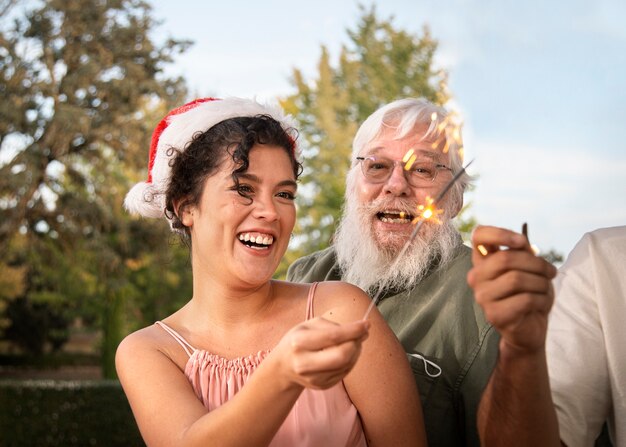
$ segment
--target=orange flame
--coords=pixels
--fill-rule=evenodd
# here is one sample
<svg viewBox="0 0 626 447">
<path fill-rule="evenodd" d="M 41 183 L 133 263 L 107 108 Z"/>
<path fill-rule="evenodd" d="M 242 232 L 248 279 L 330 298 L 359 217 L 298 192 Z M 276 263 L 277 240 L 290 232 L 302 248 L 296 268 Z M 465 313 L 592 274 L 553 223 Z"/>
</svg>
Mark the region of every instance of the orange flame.
<svg viewBox="0 0 626 447">
<path fill-rule="evenodd" d="M 430 220 L 438 224 L 441 224 L 441 220 L 437 217 L 442 214 L 443 210 L 435 207 L 434 200 L 429 196 L 427 196 L 425 204 L 421 204 L 417 206 L 417 216 L 413 219 L 412 224 L 416 224 L 419 220 Z"/>
</svg>

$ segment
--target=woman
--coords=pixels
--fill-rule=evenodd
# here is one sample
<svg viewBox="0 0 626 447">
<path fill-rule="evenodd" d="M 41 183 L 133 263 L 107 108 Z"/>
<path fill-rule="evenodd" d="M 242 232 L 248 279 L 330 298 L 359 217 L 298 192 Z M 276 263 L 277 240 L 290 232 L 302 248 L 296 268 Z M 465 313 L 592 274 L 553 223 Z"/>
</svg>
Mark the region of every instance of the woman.
<svg viewBox="0 0 626 447">
<path fill-rule="evenodd" d="M 125 199 L 128 210 L 149 217 L 166 216 L 174 229 L 190 239 L 194 294 L 185 306 L 160 322 L 129 335 L 118 347 L 116 361 L 118 373 L 146 443 L 151 446 L 235 445 L 258 446 L 377 446 L 426 445 L 420 404 L 404 351 L 378 312 L 372 312 L 368 321 L 361 321 L 370 301 L 360 289 L 344 283 L 296 284 L 271 279 L 287 247 L 295 221 L 296 183 L 301 167 L 295 156 L 295 140 L 289 120 L 279 111 L 248 100 L 233 98 L 223 100 L 201 99 L 173 111 L 156 128 L 151 145 L 148 182 L 137 184 Z"/>
</svg>

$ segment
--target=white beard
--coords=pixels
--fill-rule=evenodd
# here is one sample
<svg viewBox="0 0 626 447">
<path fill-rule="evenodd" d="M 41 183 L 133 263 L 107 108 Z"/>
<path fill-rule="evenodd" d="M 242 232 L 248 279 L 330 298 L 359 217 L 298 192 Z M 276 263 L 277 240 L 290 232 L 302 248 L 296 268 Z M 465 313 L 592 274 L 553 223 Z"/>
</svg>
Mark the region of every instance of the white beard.
<svg viewBox="0 0 626 447">
<path fill-rule="evenodd" d="M 414 204 L 405 202 L 398 204 L 397 200 L 388 208 L 381 199 L 366 205 L 357 205 L 354 199 L 347 198 L 343 216 L 339 223 L 334 240 L 338 263 L 343 272 L 342 280 L 356 285 L 370 294 L 380 287 L 400 290 L 412 288 L 423 279 L 435 262 L 441 267 L 451 259 L 456 248 L 460 242 L 460 235 L 451 222 L 444 215 L 442 224 L 425 222 L 402 257 L 396 261 L 398 255 L 409 236 L 405 233 L 397 234 L 385 234 L 383 241 L 376 241 L 376 236 L 372 230 L 373 221 L 376 212 L 385 209 L 405 209 L 410 213 L 417 208 Z"/>
</svg>

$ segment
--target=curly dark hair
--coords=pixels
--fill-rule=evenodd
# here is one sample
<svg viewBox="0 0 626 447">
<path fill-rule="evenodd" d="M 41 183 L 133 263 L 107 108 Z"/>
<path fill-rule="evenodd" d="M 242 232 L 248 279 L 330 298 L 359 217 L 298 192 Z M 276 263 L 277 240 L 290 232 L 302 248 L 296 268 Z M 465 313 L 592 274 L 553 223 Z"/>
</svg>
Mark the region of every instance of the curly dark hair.
<svg viewBox="0 0 626 447">
<path fill-rule="evenodd" d="M 189 229 L 183 225 L 179 217 L 180 212 L 185 206 L 198 205 L 205 181 L 230 156 L 236 167 L 231 174 L 236 187 L 239 185 L 239 177 L 249 169 L 249 154 L 252 147 L 258 144 L 282 147 L 290 158 L 295 178 L 298 179 L 302 171 L 302 166 L 295 155 L 297 132 L 294 128 L 284 129 L 279 122 L 267 115 L 258 115 L 253 117 L 240 117 L 224 120 L 205 131 L 196 133 L 184 149 L 171 147 L 167 150 L 170 157 L 173 152 L 177 152 L 170 161 L 171 175 L 166 191 L 165 214 L 171 221 L 172 227 L 185 235 L 188 241 L 190 234 Z M 245 193 L 236 188 L 243 197 L 247 197 Z"/>
</svg>

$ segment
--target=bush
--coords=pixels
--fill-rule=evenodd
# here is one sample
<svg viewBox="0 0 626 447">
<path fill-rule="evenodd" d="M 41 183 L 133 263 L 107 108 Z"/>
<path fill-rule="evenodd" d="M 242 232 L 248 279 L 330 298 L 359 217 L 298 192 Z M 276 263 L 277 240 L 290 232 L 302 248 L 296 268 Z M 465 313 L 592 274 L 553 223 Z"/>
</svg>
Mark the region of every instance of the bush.
<svg viewBox="0 0 626 447">
<path fill-rule="evenodd" d="M 34 381 L 2 380 L 0 384 L 0 447 L 25 446 L 64 446 L 69 445 L 92 446 L 145 446 L 137 427 L 126 397 L 118 381 L 60 381 L 44 380 Z"/>
</svg>

